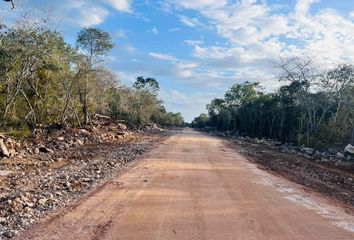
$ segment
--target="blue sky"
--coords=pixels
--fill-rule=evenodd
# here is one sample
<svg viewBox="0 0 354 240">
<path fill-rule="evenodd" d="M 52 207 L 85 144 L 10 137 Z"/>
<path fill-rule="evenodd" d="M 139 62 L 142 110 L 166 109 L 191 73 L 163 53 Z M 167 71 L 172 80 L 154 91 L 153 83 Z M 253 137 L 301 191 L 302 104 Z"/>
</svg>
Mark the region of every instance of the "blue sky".
<svg viewBox="0 0 354 240">
<path fill-rule="evenodd" d="M 29 9 L 32 19 L 49 18 L 51 23 L 62 32 L 69 43 L 74 43 L 78 31 L 84 27 L 99 27 L 110 33 L 117 45 L 112 52 L 108 65 L 119 77 L 122 84 L 131 85 L 137 76 L 154 77 L 160 82 L 161 88 L 160 98 L 164 101 L 169 111 L 182 112 L 186 120 L 190 121 L 197 115 L 205 111 L 205 106 L 213 97 L 222 97 L 224 93 L 231 85 L 245 81 L 260 81 L 267 91 L 275 91 L 280 83 L 274 78 L 276 71 L 270 63 L 280 57 L 301 56 L 315 56 L 321 62 L 329 66 L 343 62 L 354 62 L 354 0 L 178 0 L 36 0 L 14 0 L 17 7 L 12 13 L 5 2 L 0 2 L 0 17 L 6 22 L 13 22 Z"/>
</svg>

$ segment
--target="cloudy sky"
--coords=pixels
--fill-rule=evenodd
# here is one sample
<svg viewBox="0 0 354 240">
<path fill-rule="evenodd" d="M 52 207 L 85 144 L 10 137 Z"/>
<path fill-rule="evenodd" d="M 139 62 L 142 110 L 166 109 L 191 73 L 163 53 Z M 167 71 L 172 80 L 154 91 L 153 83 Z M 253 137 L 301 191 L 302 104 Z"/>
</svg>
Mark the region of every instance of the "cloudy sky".
<svg viewBox="0 0 354 240">
<path fill-rule="evenodd" d="M 269 91 L 275 91 L 279 84 L 274 77 L 275 68 L 269 63 L 281 57 L 292 56 L 311 56 L 328 65 L 344 62 L 354 62 L 354 0 L 145 0 L 14 0 L 18 8 L 11 12 L 7 3 L 0 1 L 0 17 L 7 21 L 11 21 L 29 9 L 33 17 L 50 16 L 54 25 L 62 31 L 69 43 L 74 43 L 77 32 L 84 27 L 99 27 L 110 33 L 117 45 L 111 55 L 109 64 L 124 84 L 131 85 L 137 76 L 154 77 L 160 82 L 161 88 L 160 96 L 164 101 L 168 110 L 182 112 L 186 120 L 190 121 L 198 114 L 205 111 L 205 106 L 213 97 L 222 97 L 224 92 L 233 84 L 245 81 L 258 81 Z"/>
</svg>

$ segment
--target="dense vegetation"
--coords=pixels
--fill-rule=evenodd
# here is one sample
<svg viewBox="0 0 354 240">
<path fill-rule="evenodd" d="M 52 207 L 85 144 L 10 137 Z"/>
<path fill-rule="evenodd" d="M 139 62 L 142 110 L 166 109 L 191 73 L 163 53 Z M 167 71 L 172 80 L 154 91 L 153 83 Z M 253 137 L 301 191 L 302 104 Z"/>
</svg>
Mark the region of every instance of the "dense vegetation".
<svg viewBox="0 0 354 240">
<path fill-rule="evenodd" d="M 215 99 L 207 106 L 208 114 L 202 114 L 193 121 L 192 126 L 202 128 L 208 126 L 220 130 L 228 130 L 254 137 L 265 137 L 298 144 L 319 147 L 336 144 L 354 143 L 354 66 L 346 64 L 338 66 L 327 71 L 320 71 L 312 59 L 291 58 L 286 60 L 282 59 L 276 64 L 279 70 L 279 80 L 285 83 L 276 93 L 265 93 L 259 83 L 246 82 L 241 84 L 236 84 L 230 88 L 222 99 Z"/>
<path fill-rule="evenodd" d="M 114 45 L 108 33 L 96 28 L 86 28 L 79 32 L 77 37 L 76 46 L 70 46 L 59 32 L 38 24 L 32 24 L 27 23 L 10 27 L 0 24 L 0 108 L 1 128 L 8 130 L 28 130 L 37 126 L 55 123 L 78 125 L 87 124 L 95 113 L 107 115 L 115 119 L 125 120 L 138 125 L 149 123 L 155 123 L 174 126 L 183 124 L 183 119 L 180 113 L 170 113 L 166 111 L 158 97 L 159 84 L 155 79 L 139 77 L 132 88 L 119 85 L 115 75 L 105 67 L 105 58 Z"/>
</svg>

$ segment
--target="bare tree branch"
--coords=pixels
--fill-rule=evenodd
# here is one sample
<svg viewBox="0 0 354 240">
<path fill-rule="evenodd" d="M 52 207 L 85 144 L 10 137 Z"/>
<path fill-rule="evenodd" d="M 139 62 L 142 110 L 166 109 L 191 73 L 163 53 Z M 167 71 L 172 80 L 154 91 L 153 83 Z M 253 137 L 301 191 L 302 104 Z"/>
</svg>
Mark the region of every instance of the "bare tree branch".
<svg viewBox="0 0 354 240">
<path fill-rule="evenodd" d="M 16 8 L 15 7 L 14 2 L 13 4 L 13 0 L 3 0 L 6 2 L 10 2 L 12 5 L 12 9 Z"/>
</svg>

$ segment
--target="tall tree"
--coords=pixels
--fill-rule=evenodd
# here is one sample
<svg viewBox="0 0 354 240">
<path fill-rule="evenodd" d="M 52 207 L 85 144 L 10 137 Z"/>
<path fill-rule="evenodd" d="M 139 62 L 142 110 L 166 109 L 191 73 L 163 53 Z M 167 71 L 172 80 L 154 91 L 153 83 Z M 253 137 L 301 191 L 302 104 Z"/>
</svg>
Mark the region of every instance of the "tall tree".
<svg viewBox="0 0 354 240">
<path fill-rule="evenodd" d="M 146 91 L 152 94 L 157 94 L 157 93 L 159 90 L 160 89 L 159 84 L 157 80 L 153 78 L 145 78 L 141 76 L 137 78 L 133 86 L 136 89 L 140 91 Z"/>
<path fill-rule="evenodd" d="M 88 95 L 91 90 L 89 82 L 94 80 L 93 77 L 93 71 L 97 70 L 96 66 L 103 62 L 102 57 L 106 56 L 110 50 L 114 47 L 114 44 L 109 33 L 97 28 L 83 28 L 78 34 L 76 42 L 76 46 L 78 50 L 82 52 L 84 58 L 83 61 L 83 66 L 85 70 L 84 77 L 80 83 L 79 92 L 80 99 L 82 106 L 82 110 L 84 117 L 84 124 L 87 124 L 89 120 Z"/>
</svg>

